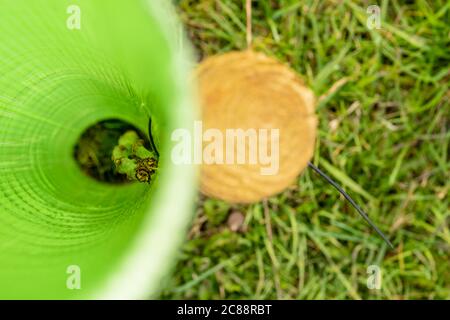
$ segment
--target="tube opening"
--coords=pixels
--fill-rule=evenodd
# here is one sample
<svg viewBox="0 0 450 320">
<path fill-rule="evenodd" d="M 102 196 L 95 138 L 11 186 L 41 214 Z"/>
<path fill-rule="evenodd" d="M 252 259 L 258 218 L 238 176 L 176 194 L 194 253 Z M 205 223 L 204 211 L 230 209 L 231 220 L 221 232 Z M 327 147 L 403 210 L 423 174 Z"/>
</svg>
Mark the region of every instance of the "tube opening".
<svg viewBox="0 0 450 320">
<path fill-rule="evenodd" d="M 127 175 L 119 172 L 113 160 L 113 151 L 118 145 L 119 139 L 126 133 L 131 131 L 136 133 L 139 139 L 143 142 L 143 146 L 147 149 L 151 149 L 151 144 L 146 134 L 131 124 L 122 120 L 116 119 L 107 119 L 99 122 L 91 126 L 84 131 L 79 138 L 74 148 L 74 157 L 80 168 L 86 175 L 101 182 L 113 184 L 123 184 L 133 182 L 128 179 Z"/>
</svg>

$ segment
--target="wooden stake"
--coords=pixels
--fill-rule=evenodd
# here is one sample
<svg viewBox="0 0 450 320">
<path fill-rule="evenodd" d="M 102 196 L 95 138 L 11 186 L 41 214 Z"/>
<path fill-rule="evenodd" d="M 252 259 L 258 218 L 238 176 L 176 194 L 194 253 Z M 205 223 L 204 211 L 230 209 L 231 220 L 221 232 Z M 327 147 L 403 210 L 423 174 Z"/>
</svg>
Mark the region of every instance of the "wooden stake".
<svg viewBox="0 0 450 320">
<path fill-rule="evenodd" d="M 246 31 L 247 41 L 247 45 L 248 49 L 251 49 L 252 45 L 252 0 L 246 0 L 246 5 L 247 25 Z"/>
</svg>

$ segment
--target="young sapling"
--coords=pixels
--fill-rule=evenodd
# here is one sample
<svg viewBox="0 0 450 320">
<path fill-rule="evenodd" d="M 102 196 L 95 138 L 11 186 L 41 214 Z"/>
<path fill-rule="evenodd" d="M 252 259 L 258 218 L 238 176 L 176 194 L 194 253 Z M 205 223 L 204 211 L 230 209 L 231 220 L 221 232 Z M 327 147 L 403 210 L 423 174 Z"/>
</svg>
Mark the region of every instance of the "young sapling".
<svg viewBox="0 0 450 320">
<path fill-rule="evenodd" d="M 148 150 L 144 145 L 144 140 L 141 139 L 135 131 L 129 130 L 119 138 L 118 145 L 113 149 L 112 158 L 118 173 L 126 175 L 129 180 L 145 183 L 150 183 L 154 174 L 155 174 L 158 166 L 158 158 L 155 152 Z"/>
</svg>

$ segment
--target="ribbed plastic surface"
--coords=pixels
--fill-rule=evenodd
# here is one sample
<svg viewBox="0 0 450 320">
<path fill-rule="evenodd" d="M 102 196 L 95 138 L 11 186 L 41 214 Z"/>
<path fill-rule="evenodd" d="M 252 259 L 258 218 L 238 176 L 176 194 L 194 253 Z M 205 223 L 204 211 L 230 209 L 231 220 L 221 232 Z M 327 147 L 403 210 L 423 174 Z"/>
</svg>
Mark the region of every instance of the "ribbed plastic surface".
<svg viewBox="0 0 450 320">
<path fill-rule="evenodd" d="M 191 215 L 194 176 L 191 169 L 171 167 L 169 151 L 163 143 L 173 129 L 190 122 L 192 110 L 183 87 L 185 71 L 177 68 L 178 58 L 174 52 L 175 35 L 170 30 L 168 13 L 160 8 L 163 1 L 80 0 L 76 1 L 46 0 L 21 1 L 2 0 L 0 4 L 0 298 L 142 298 L 155 292 Z M 106 185 L 85 176 L 74 161 L 73 148 L 78 138 L 87 127 L 106 119 L 122 119 L 147 132 L 150 113 L 161 131 L 162 150 L 160 175 L 154 184 Z M 81 267 L 81 290 L 71 290 L 66 287 L 67 269 L 71 264 Z M 66 26 L 74 11 L 66 11 L 74 3 L 80 8 L 80 29 L 72 30 Z M 169 202 L 176 196 L 177 206 Z"/>
</svg>

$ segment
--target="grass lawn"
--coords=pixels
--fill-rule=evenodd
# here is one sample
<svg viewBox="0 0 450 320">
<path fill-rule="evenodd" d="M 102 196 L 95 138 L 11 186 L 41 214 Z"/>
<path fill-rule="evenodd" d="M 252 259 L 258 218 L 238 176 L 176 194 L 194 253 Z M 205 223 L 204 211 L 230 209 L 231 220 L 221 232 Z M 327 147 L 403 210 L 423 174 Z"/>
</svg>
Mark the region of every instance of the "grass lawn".
<svg viewBox="0 0 450 320">
<path fill-rule="evenodd" d="M 450 185 L 449 145 L 450 103 L 450 2 L 442 0 L 392 1 L 344 1 L 254 0 L 254 49 L 286 62 L 301 75 L 318 97 L 317 112 L 320 123 L 314 163 L 326 171 L 347 190 L 393 242 L 396 250 L 390 250 L 353 209 L 333 188 L 308 168 L 294 185 L 283 193 L 264 202 L 243 206 L 236 206 L 199 196 L 196 218 L 185 244 L 180 251 L 178 263 L 162 294 L 163 298 L 215 299 L 450 299 L 450 215 L 448 194 Z M 176 0 L 179 13 L 198 54 L 199 60 L 206 56 L 246 48 L 244 0 Z M 377 4 L 381 7 L 381 29 L 370 30 L 366 25 L 368 5 Z M 382 273 L 381 289 L 369 289 L 367 285 L 369 265 L 377 265 Z M 243 226 L 228 222 L 230 212 L 245 215 Z"/>
</svg>

